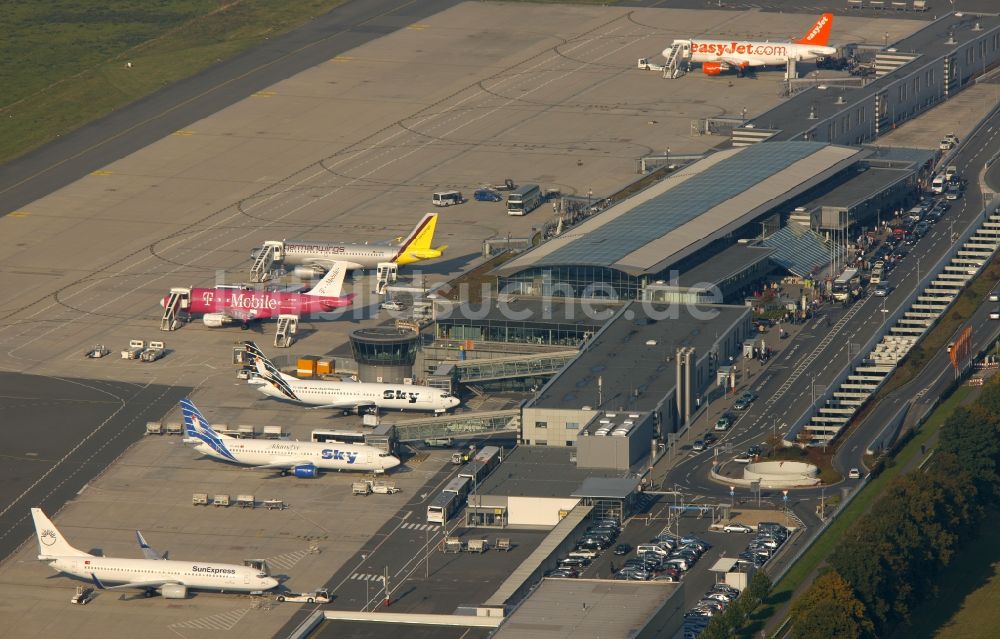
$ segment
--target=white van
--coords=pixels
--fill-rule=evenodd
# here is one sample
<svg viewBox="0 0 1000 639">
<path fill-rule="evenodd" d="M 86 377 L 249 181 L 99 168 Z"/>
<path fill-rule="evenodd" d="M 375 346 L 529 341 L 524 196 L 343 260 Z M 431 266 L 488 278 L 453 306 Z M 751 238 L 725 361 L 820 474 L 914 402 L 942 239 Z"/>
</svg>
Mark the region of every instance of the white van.
<svg viewBox="0 0 1000 639">
<path fill-rule="evenodd" d="M 436 206 L 448 206 L 460 204 L 464 202 L 464 199 L 460 191 L 445 191 L 443 192 L 435 192 L 432 197 L 432 203 Z"/>
<path fill-rule="evenodd" d="M 933 178 L 931 185 L 931 189 L 932 193 L 939 194 L 945 193 L 944 192 L 947 181 L 944 174 L 939 174 Z"/>
<path fill-rule="evenodd" d="M 641 544 L 636 547 L 637 556 L 646 553 L 654 554 L 662 558 L 666 558 L 669 554 L 667 550 L 656 544 Z"/>
</svg>

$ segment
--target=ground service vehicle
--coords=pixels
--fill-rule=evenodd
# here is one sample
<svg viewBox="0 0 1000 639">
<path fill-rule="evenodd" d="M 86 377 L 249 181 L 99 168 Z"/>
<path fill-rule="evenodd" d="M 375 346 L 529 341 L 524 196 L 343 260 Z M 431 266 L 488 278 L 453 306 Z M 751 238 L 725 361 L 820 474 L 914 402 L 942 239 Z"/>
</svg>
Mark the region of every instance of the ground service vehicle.
<svg viewBox="0 0 1000 639">
<path fill-rule="evenodd" d="M 427 507 L 427 521 L 431 523 L 444 523 L 461 508 L 472 487 L 471 479 L 460 476 L 452 479 Z"/>
<path fill-rule="evenodd" d="M 460 204 L 464 202 L 464 199 L 460 191 L 444 191 L 434 193 L 432 197 L 432 203 L 436 206 L 448 206 Z"/>
<path fill-rule="evenodd" d="M 295 593 L 289 592 L 280 594 L 276 596 L 277 601 L 282 601 L 308 603 L 329 603 L 331 599 L 328 590 L 321 589 L 314 592 L 302 593 Z"/>
<path fill-rule="evenodd" d="M 507 201 L 507 215 L 522 216 L 538 207 L 543 201 L 543 196 L 538 184 L 525 184 L 513 190 L 508 194 Z"/>
</svg>

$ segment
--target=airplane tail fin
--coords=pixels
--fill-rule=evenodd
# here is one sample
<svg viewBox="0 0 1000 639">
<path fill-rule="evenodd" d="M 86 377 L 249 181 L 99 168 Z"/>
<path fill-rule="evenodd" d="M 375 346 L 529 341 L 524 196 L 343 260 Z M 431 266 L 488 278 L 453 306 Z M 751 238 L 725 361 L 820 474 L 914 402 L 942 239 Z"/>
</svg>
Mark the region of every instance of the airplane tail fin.
<svg viewBox="0 0 1000 639">
<path fill-rule="evenodd" d="M 199 440 L 206 444 L 222 457 L 235 462 L 234 457 L 227 447 L 224 441 L 232 439 L 213 430 L 210 424 L 193 403 L 190 399 L 185 398 L 180 401 L 184 423 L 184 435 L 186 440 Z"/>
<path fill-rule="evenodd" d="M 827 46 L 834 19 L 833 13 L 823 13 L 812 27 L 808 30 L 803 38 L 797 41 L 797 44 Z"/>
<path fill-rule="evenodd" d="M 311 289 L 304 294 L 309 296 L 332 297 L 340 297 L 343 289 L 343 285 L 347 271 L 345 264 L 341 262 L 334 262 L 329 270 L 323 278 Z"/>
<path fill-rule="evenodd" d="M 79 557 L 90 557 L 91 555 L 75 548 L 68 543 L 56 527 L 40 508 L 31 508 L 31 513 L 33 518 L 39 546 L 39 559 L 48 559 L 58 557 L 74 556 Z"/>
<path fill-rule="evenodd" d="M 290 378 L 282 373 L 263 353 L 255 343 L 251 341 L 247 341 L 243 343 L 245 351 L 253 358 L 259 377 L 270 384 L 290 400 L 299 401 L 299 399 L 292 388 L 289 382 Z"/>
<path fill-rule="evenodd" d="M 415 251 L 430 249 L 435 231 L 438 217 L 438 213 L 428 213 L 422 219 L 414 228 L 406 239 L 400 244 L 400 253 L 407 252 L 412 253 Z"/>
</svg>

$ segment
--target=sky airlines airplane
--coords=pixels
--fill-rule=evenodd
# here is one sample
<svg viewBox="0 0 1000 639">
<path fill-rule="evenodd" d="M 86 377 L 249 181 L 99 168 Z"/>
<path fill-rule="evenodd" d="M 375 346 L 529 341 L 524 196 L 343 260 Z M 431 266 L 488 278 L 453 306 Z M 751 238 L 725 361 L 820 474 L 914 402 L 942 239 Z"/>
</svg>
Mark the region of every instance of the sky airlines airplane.
<svg viewBox="0 0 1000 639">
<path fill-rule="evenodd" d="M 693 39 L 689 40 L 677 40 L 672 44 L 681 46 L 680 55 L 695 63 L 701 63 L 703 73 L 710 75 L 717 75 L 731 68 L 736 69 L 739 74 L 748 67 L 778 66 L 787 64 L 788 60 L 807 61 L 836 54 L 837 49 L 828 45 L 830 33 L 834 18 L 832 13 L 824 13 L 802 38 L 794 42 L 729 41 Z M 669 59 L 672 48 L 668 48 L 662 53 Z"/>
<path fill-rule="evenodd" d="M 194 315 L 201 315 L 205 325 L 213 328 L 225 326 L 234 322 L 241 322 L 244 327 L 251 321 L 276 318 L 281 314 L 289 314 L 299 316 L 311 316 L 351 305 L 355 294 L 341 295 L 347 268 L 343 263 L 335 262 L 329 272 L 311 289 L 305 293 L 258 290 L 245 286 L 218 286 L 214 288 L 190 288 L 179 300 L 179 310 Z M 161 299 L 161 304 L 165 309 L 171 302 L 172 294 Z"/>
<path fill-rule="evenodd" d="M 319 242 L 306 240 L 268 241 L 263 248 L 256 248 L 251 254 L 253 260 L 269 246 L 275 251 L 274 260 L 294 269 L 294 274 L 303 279 L 312 279 L 320 276 L 338 262 L 346 264 L 348 269 L 375 269 L 379 263 L 394 262 L 401 266 L 424 260 L 440 258 L 447 246 L 431 247 L 438 217 L 437 213 L 428 213 L 398 246 L 372 244 Z"/>
<path fill-rule="evenodd" d="M 47 562 L 54 570 L 91 581 L 100 589 L 136 588 L 145 590 L 148 597 L 157 590 L 166 598 L 185 598 L 189 589 L 235 592 L 250 592 L 270 590 L 278 586 L 280 582 L 256 568 L 232 564 L 190 562 L 163 559 L 164 555 L 143 547 L 146 559 L 122 559 L 91 555 L 71 546 L 40 508 L 31 508 L 39 545 L 38 559 Z M 146 543 L 136 531 L 141 544 Z"/>
<path fill-rule="evenodd" d="M 358 411 L 367 408 L 444 412 L 460 404 L 460 399 L 446 392 L 432 387 L 407 384 L 393 384 L 313 380 L 302 380 L 283 373 L 269 361 L 254 343 L 247 341 L 244 346 L 259 375 L 249 382 L 258 386 L 260 391 L 267 396 L 309 405 L 320 408 L 335 408 Z"/>
<path fill-rule="evenodd" d="M 238 464 L 253 466 L 258 469 L 273 469 L 302 478 L 316 478 L 319 470 L 378 471 L 383 472 L 400 465 L 399 459 L 374 447 L 364 445 L 327 442 L 323 443 L 234 438 L 218 434 L 190 400 L 184 398 L 180 403 L 183 415 L 185 430 L 184 442 L 195 444 L 195 449 L 206 455 Z"/>
</svg>

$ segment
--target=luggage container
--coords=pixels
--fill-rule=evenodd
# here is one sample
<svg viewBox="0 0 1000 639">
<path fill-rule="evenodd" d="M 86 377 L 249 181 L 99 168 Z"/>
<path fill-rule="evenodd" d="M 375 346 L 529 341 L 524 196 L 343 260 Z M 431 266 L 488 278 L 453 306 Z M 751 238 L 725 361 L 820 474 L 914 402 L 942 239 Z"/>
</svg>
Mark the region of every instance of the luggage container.
<svg viewBox="0 0 1000 639">
<path fill-rule="evenodd" d="M 208 505 L 209 503 L 208 495 L 204 493 L 194 493 L 192 499 L 192 505 Z"/>
</svg>

